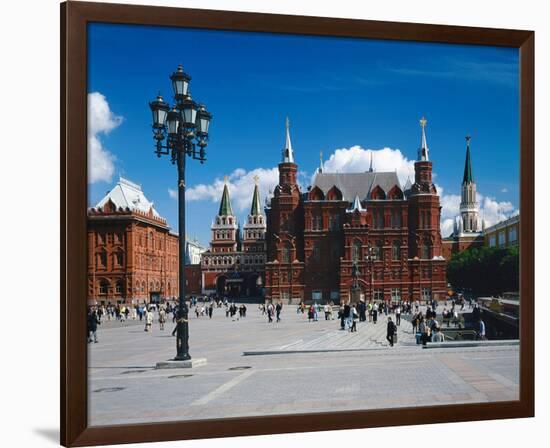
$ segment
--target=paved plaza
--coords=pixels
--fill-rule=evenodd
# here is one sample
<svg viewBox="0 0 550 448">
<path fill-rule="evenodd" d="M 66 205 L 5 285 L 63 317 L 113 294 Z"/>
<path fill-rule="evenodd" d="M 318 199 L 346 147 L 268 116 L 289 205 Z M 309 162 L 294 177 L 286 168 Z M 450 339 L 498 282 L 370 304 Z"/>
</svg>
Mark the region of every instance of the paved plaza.
<svg viewBox="0 0 550 448">
<path fill-rule="evenodd" d="M 410 323 L 403 319 L 398 331 L 398 344 L 390 348 L 386 340 L 386 317 L 382 315 L 377 324 L 358 322 L 356 334 L 339 330 L 339 320 L 325 321 L 321 311 L 318 322 L 308 322 L 307 314 L 296 314 L 296 306 L 285 306 L 281 322 L 267 323 L 267 317 L 261 315 L 256 305 L 248 305 L 247 317 L 241 320 L 226 318 L 224 309 L 215 309 L 213 318 L 204 317 L 196 318 L 194 312 L 190 313 L 190 353 L 195 358 L 207 358 L 207 365 L 191 369 L 155 370 L 156 362 L 171 359 L 175 354 L 175 338 L 170 335 L 174 325 L 170 322 L 162 332 L 156 319 L 151 333 L 144 332 L 144 321 L 106 322 L 98 327 L 99 344 L 89 344 L 89 417 L 91 425 L 104 425 L 265 415 L 368 409 L 511 400 L 519 399 L 519 346 L 515 345 L 430 349 L 415 345 Z"/>
</svg>

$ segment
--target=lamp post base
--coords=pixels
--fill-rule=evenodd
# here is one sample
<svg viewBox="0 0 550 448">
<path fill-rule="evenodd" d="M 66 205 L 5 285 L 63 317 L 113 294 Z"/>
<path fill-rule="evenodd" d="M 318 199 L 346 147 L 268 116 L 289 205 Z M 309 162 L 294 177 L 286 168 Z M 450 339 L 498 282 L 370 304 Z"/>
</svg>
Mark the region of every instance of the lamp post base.
<svg viewBox="0 0 550 448">
<path fill-rule="evenodd" d="M 170 360 L 157 363 L 155 369 L 165 369 L 186 368 L 192 368 L 202 366 L 207 364 L 207 358 L 193 358 L 195 359 L 181 360 Z"/>
</svg>

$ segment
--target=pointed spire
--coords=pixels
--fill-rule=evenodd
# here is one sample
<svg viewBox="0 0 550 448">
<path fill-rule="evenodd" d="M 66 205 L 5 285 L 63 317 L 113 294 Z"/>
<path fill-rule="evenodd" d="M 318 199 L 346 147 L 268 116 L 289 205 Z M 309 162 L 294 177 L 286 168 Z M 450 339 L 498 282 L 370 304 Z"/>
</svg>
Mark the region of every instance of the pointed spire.
<svg viewBox="0 0 550 448">
<path fill-rule="evenodd" d="M 221 216 L 233 216 L 233 212 L 230 200 L 228 188 L 227 184 L 228 182 L 228 178 L 229 177 L 225 176 L 224 181 L 225 181 L 224 188 L 221 201 L 218 215 Z"/>
<path fill-rule="evenodd" d="M 319 173 L 323 173 L 324 169 L 323 157 L 323 153 L 324 152 L 320 151 L 320 164 L 318 170 Z"/>
<path fill-rule="evenodd" d="M 260 197 L 258 183 L 259 182 L 259 178 L 256 174 L 254 177 L 255 184 L 251 208 L 250 215 L 254 216 L 262 214 L 261 213 Z"/>
<path fill-rule="evenodd" d="M 427 124 L 427 120 L 424 116 L 419 120 L 422 131 L 421 132 L 421 143 L 418 152 L 418 160 L 421 161 L 428 161 L 429 159 L 429 151 L 425 132 L 425 128 Z"/>
<path fill-rule="evenodd" d="M 373 166 L 373 151 L 371 151 L 370 156 L 370 163 L 369 172 L 373 172 L 374 171 Z"/>
<path fill-rule="evenodd" d="M 346 211 L 349 213 L 353 213 L 351 212 L 357 211 L 362 212 L 366 210 L 362 207 L 361 202 L 358 195 L 356 193 L 353 204 L 351 208 Z"/>
<path fill-rule="evenodd" d="M 292 146 L 290 136 L 290 132 L 289 130 L 290 126 L 289 122 L 289 118 L 287 116 L 286 121 L 286 138 L 285 147 L 283 151 L 283 158 L 282 162 L 285 163 L 294 163 L 294 159 Z"/>
<path fill-rule="evenodd" d="M 467 146 L 466 155 L 465 165 L 464 169 L 463 184 L 466 183 L 470 183 L 474 182 L 472 169 L 471 165 L 470 146 L 470 142 L 471 138 L 468 134 L 466 137 Z"/>
</svg>

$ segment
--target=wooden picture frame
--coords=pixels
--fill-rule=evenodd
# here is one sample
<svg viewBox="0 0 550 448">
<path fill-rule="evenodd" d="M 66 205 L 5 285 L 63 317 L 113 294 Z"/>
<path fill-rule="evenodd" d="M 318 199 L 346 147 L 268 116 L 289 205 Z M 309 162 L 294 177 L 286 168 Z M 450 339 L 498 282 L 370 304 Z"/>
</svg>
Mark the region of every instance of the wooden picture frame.
<svg viewBox="0 0 550 448">
<path fill-rule="evenodd" d="M 494 419 L 534 417 L 534 32 L 529 31 L 310 17 L 82 2 L 61 3 L 61 280 L 61 443 L 66 446 L 79 446 L 282 433 Z M 324 413 L 322 418 L 311 418 L 313 414 L 286 415 L 132 425 L 89 427 L 87 421 L 87 376 L 86 317 L 87 239 L 86 235 L 87 205 L 87 24 L 91 22 L 150 25 L 313 35 L 515 47 L 520 51 L 520 139 L 521 152 L 520 183 L 521 224 L 520 229 L 520 283 L 521 303 L 520 326 L 520 397 L 518 401 L 440 406 Z"/>
</svg>

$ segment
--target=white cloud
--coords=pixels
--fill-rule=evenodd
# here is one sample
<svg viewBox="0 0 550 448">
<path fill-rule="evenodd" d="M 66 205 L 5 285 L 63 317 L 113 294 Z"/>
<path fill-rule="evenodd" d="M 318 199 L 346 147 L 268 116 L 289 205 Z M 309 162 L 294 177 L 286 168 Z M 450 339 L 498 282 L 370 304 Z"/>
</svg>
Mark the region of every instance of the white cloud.
<svg viewBox="0 0 550 448">
<path fill-rule="evenodd" d="M 379 150 L 365 149 L 357 145 L 350 148 L 336 149 L 324 163 L 324 171 L 329 172 L 363 172 L 368 170 L 370 166 L 371 153 L 373 157 L 373 164 L 375 171 L 386 172 L 396 171 L 402 185 L 410 178 L 414 182 L 414 160 L 409 160 L 400 150 L 386 147 Z M 258 175 L 262 200 L 262 204 L 268 192 L 273 190 L 278 183 L 278 167 L 271 168 L 258 168 L 248 171 L 241 168 L 235 169 L 228 177 L 228 182 L 232 204 L 235 212 L 240 213 L 247 212 L 250 206 L 254 184 L 254 177 Z M 518 212 L 512 203 L 507 201 L 499 202 L 493 198 L 484 196 L 478 192 L 478 200 L 480 204 L 480 215 L 485 221 L 488 227 Z M 445 194 L 443 187 L 436 184 L 442 209 L 440 228 L 443 237 L 449 236 L 453 230 L 455 217 L 459 214 L 459 209 L 461 198 L 460 194 Z M 209 200 L 216 203 L 220 201 L 224 183 L 223 178 L 217 178 L 210 184 L 199 184 L 187 189 L 187 199 L 191 201 Z M 301 190 L 305 192 L 304 185 L 308 182 L 313 180 L 313 176 L 309 176 L 306 172 L 300 171 L 298 176 Z M 171 198 L 177 198 L 177 191 L 168 189 Z"/>
<path fill-rule="evenodd" d="M 508 201 L 502 201 L 500 202 L 490 197 L 484 197 L 478 193 L 478 200 L 480 204 L 480 210 L 481 216 L 485 221 L 486 228 L 508 218 L 513 215 L 518 213 L 519 211 L 515 209 L 514 205 Z"/>
<path fill-rule="evenodd" d="M 507 193 L 508 191 L 509 190 L 505 187 L 501 189 L 501 193 Z"/>
<path fill-rule="evenodd" d="M 111 182 L 115 169 L 114 164 L 116 157 L 103 146 L 100 136 L 101 134 L 106 135 L 119 126 L 123 122 L 123 117 L 116 115 L 112 112 L 105 96 L 98 92 L 88 93 L 88 182 L 93 183 L 100 181 Z"/>
<path fill-rule="evenodd" d="M 377 150 L 369 149 L 365 149 L 358 145 L 348 148 L 337 149 L 324 163 L 324 169 L 328 172 L 361 172 L 368 171 L 372 154 L 373 158 L 373 166 L 376 171 L 383 172 L 391 172 L 396 171 L 401 183 L 404 184 L 409 177 L 414 181 L 414 160 L 407 159 L 399 149 L 394 149 L 387 147 Z"/>
<path fill-rule="evenodd" d="M 510 201 L 498 201 L 491 197 L 488 197 L 478 192 L 477 197 L 479 204 L 479 210 L 480 216 L 485 222 L 486 227 L 491 226 L 519 212 Z M 440 198 L 440 203 L 442 208 L 441 213 L 441 221 L 440 225 L 442 236 L 447 237 L 452 233 L 454 226 L 454 218 L 459 215 L 460 211 L 459 206 L 460 206 L 461 196 L 456 194 L 444 194 L 442 188 L 438 187 Z"/>
<path fill-rule="evenodd" d="M 241 213 L 250 209 L 255 182 L 254 177 L 258 175 L 262 205 L 268 193 L 273 190 L 278 183 L 278 167 L 272 168 L 258 168 L 248 171 L 241 168 L 236 169 L 228 175 L 228 186 L 232 205 L 235 213 Z M 217 203 L 221 200 L 224 184 L 224 179 L 220 178 L 216 178 L 211 184 L 199 184 L 191 187 L 187 190 L 186 199 L 190 201 L 196 201 L 207 200 Z M 177 197 L 177 192 L 169 190 L 170 197 Z"/>
<path fill-rule="evenodd" d="M 176 190 L 172 189 L 169 188 L 168 191 L 169 196 L 173 199 L 177 199 L 178 197 L 178 192 Z"/>
<path fill-rule="evenodd" d="M 449 236 L 453 233 L 454 227 L 454 219 L 449 218 L 447 219 L 443 219 L 442 217 L 440 224 L 441 237 L 445 238 Z"/>
</svg>

